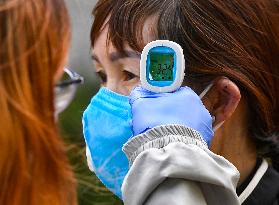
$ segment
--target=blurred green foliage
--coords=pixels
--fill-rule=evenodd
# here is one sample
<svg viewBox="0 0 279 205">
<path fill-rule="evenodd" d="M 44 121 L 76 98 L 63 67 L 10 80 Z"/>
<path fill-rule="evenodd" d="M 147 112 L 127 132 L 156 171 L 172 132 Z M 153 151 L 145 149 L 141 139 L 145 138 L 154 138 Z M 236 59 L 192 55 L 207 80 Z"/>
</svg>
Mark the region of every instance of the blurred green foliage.
<svg viewBox="0 0 279 205">
<path fill-rule="evenodd" d="M 123 204 L 122 202 L 105 188 L 97 178 L 88 168 L 86 160 L 85 151 L 85 145 L 83 136 L 82 131 L 82 116 L 83 112 L 86 108 L 90 101 L 93 95 L 98 91 L 99 87 L 99 83 L 93 79 L 85 79 L 85 84 L 81 85 L 72 104 L 62 113 L 60 115 L 60 122 L 61 132 L 63 137 L 68 145 L 68 152 L 69 158 L 72 164 L 76 177 L 78 181 L 78 197 L 80 205 L 118 205 Z"/>
</svg>

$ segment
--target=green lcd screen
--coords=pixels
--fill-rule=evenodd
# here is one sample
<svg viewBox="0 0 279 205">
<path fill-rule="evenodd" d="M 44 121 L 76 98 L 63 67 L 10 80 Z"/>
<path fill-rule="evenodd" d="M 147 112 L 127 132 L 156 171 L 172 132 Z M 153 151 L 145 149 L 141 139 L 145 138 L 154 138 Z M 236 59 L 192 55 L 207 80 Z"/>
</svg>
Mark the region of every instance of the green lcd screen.
<svg viewBox="0 0 279 205">
<path fill-rule="evenodd" d="M 153 77 L 149 80 L 160 81 L 173 81 L 174 65 L 174 54 L 168 53 L 170 54 L 156 53 L 151 53 L 150 56 L 150 65 L 149 69 L 151 77 Z"/>
</svg>

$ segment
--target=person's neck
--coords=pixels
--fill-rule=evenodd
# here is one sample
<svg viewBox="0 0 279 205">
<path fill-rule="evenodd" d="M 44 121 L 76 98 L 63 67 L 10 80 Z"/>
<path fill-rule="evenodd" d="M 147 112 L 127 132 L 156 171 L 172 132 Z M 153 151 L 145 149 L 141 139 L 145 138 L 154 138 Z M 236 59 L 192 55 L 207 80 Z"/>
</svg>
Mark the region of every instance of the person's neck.
<svg viewBox="0 0 279 205">
<path fill-rule="evenodd" d="M 224 157 L 229 161 L 237 168 L 240 173 L 240 179 L 237 185 L 240 185 L 250 174 L 254 168 L 256 164 L 257 158 L 257 154 L 256 147 L 249 136 L 246 130 L 242 129 L 241 123 L 238 118 L 238 120 L 232 118 L 228 124 L 230 125 L 226 127 L 226 124 L 224 124 L 223 128 L 219 130 L 215 135 L 211 150 L 215 153 Z"/>
</svg>

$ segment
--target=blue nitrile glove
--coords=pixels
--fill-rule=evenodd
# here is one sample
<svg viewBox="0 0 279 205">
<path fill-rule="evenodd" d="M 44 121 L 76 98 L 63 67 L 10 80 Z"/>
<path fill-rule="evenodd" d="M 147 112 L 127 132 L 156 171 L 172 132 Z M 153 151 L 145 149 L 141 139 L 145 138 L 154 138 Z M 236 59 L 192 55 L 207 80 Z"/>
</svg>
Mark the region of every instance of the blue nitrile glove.
<svg viewBox="0 0 279 205">
<path fill-rule="evenodd" d="M 134 136 L 138 135 L 148 130 L 157 126 L 174 124 L 181 125 L 191 128 L 197 131 L 201 134 L 203 138 L 206 142 L 209 147 L 214 133 L 212 127 L 212 118 L 209 112 L 205 107 L 202 102 L 200 98 L 191 88 L 187 87 L 182 87 L 175 92 L 167 93 L 155 93 L 147 90 L 140 86 L 138 86 L 131 92 L 130 97 L 130 104 L 132 108 L 133 122 L 132 120 Z"/>
</svg>

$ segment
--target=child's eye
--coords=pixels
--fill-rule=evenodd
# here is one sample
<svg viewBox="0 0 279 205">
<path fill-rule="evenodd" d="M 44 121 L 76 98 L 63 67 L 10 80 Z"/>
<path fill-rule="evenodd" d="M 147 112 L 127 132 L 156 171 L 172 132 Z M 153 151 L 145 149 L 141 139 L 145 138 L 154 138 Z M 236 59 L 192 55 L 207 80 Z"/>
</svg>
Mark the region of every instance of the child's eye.
<svg viewBox="0 0 279 205">
<path fill-rule="evenodd" d="M 131 72 L 125 70 L 124 72 L 123 70 L 123 72 L 125 76 L 124 80 L 127 81 L 131 80 L 135 78 L 137 78 L 139 77 Z"/>
<path fill-rule="evenodd" d="M 99 78 L 100 78 L 101 82 L 102 83 L 106 83 L 107 82 L 107 78 L 106 74 L 101 71 L 97 72 L 96 73 Z"/>
</svg>

